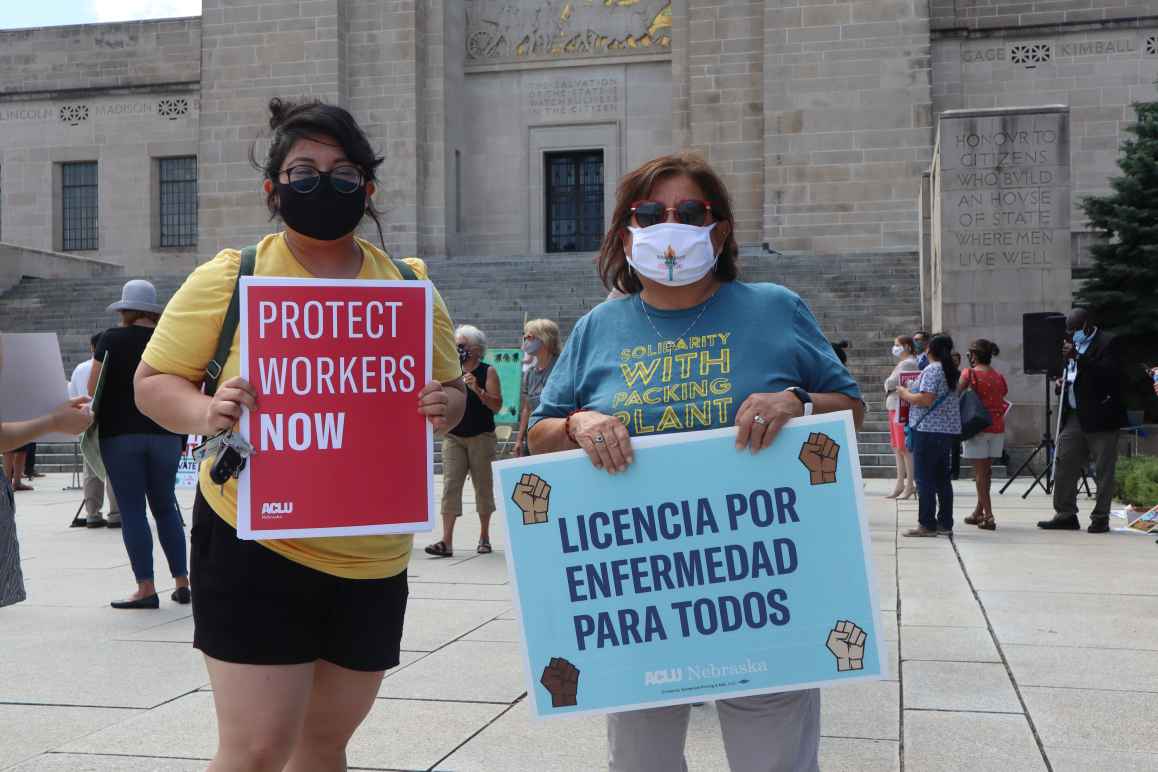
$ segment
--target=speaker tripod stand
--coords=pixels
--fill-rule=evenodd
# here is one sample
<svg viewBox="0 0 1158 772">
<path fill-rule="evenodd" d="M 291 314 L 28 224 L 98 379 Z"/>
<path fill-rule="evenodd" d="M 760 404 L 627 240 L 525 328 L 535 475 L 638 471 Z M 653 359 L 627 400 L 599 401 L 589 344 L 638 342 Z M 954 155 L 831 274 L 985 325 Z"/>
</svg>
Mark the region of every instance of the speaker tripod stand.
<svg viewBox="0 0 1158 772">
<path fill-rule="evenodd" d="M 1052 391 L 1050 387 L 1050 375 L 1044 374 L 1045 397 L 1044 406 L 1044 429 L 1042 438 L 1035 449 L 1009 478 L 998 493 L 1003 495 L 1011 484 L 1026 471 L 1040 452 L 1045 451 L 1045 464 L 1042 472 L 1037 475 L 1021 497 L 1025 500 L 1035 487 L 1040 486 L 1046 495 L 1052 494 L 1054 483 L 1054 464 L 1056 451 L 1055 434 L 1051 433 L 1052 415 Z M 1083 466 L 1081 486 L 1084 486 L 1087 497 L 1092 495 L 1087 475 Z M 1060 421 L 1063 407 L 1059 404 L 1058 414 L 1059 422 L 1055 432 L 1060 433 Z"/>
</svg>

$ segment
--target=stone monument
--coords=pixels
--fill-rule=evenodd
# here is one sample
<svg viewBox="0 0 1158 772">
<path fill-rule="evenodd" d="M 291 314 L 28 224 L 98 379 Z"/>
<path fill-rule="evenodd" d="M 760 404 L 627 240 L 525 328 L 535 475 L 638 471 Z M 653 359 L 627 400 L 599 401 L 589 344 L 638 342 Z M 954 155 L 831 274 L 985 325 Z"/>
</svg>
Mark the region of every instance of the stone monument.
<svg viewBox="0 0 1158 772">
<path fill-rule="evenodd" d="M 1007 376 L 1013 408 L 1007 417 L 1007 443 L 1031 444 L 1042 435 L 1044 376 L 1023 374 L 1022 313 L 1042 311 L 1068 311 L 1072 301 L 1071 273 L 1069 108 L 1064 106 L 1035 107 L 945 111 L 940 117 L 932 173 L 931 259 L 930 263 L 931 329 L 949 331 L 963 356 L 971 339 L 987 338 L 1000 345 L 1001 355 L 993 364 Z"/>
</svg>

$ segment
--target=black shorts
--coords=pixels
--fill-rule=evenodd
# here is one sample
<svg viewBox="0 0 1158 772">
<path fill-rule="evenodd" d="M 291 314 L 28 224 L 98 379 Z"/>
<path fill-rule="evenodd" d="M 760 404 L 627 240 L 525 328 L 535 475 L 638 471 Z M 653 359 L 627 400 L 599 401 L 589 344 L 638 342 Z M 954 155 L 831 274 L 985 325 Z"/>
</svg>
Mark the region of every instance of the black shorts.
<svg viewBox="0 0 1158 772">
<path fill-rule="evenodd" d="M 336 577 L 296 563 L 253 541 L 240 540 L 235 529 L 215 513 L 198 490 L 193 508 L 191 538 L 191 578 L 195 629 L 193 646 L 212 658 L 233 663 L 263 665 L 300 664 L 323 660 L 351 670 L 373 672 L 397 667 L 408 591 L 407 572 L 384 579 L 359 580 Z"/>
</svg>

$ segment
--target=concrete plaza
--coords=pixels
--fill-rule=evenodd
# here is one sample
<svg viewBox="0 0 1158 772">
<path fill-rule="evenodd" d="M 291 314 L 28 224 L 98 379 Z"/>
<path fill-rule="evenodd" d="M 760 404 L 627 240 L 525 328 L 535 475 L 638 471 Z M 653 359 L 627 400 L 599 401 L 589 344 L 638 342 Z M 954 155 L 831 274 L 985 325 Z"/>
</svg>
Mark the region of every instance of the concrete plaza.
<svg viewBox="0 0 1158 772">
<path fill-rule="evenodd" d="M 1158 770 L 1149 718 L 1158 713 L 1158 595 L 1149 580 L 1158 552 L 1153 538 L 1133 534 L 1042 533 L 1033 524 L 1050 510 L 1041 492 L 1022 501 L 1020 485 L 996 500 L 999 529 L 991 534 L 958 524 L 956 540 L 897 538 L 915 519 L 915 501 L 895 503 L 881 498 L 888 481 L 869 481 L 871 531 L 883 622 L 893 664 L 887 681 L 827 690 L 823 699 L 821 766 L 829 770 L 1104 770 Z M 27 772 L 202 770 L 215 749 L 215 721 L 205 668 L 192 640 L 191 610 L 164 599 L 160 611 L 116 612 L 106 604 L 132 590 L 131 574 L 118 531 L 68 529 L 80 492 L 61 490 L 67 478 L 52 475 L 16 499 L 29 601 L 0 611 L 0 768 Z M 376 705 L 350 746 L 349 763 L 355 769 L 513 772 L 605 769 L 605 723 L 596 717 L 538 723 L 529 717 L 500 527 L 495 530 L 495 555 L 476 556 L 477 518 L 463 518 L 454 559 L 430 560 L 420 549 L 435 537 L 420 535 L 410 571 L 411 589 L 401 667 L 387 673 Z M 686 753 L 692 770 L 727 770 L 714 710 L 695 708 Z M 958 520 L 973 508 L 972 483 L 958 483 Z M 157 549 L 157 576 L 167 575 Z"/>
</svg>

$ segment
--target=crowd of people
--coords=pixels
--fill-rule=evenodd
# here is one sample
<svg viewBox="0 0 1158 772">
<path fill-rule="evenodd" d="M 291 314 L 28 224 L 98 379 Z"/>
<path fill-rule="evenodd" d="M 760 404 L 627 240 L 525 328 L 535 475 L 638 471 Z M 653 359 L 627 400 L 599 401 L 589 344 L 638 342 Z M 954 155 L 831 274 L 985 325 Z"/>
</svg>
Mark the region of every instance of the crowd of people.
<svg viewBox="0 0 1158 772">
<path fill-rule="evenodd" d="M 214 484 L 204 464 L 192 512 L 189 563 L 173 486 L 184 436 L 228 432 L 260 396 L 240 374 L 240 344 L 220 334 L 248 251 L 256 276 L 386 280 L 428 277 L 422 260 L 395 260 L 354 231 L 364 218 L 379 221 L 372 198 L 381 161 L 353 117 L 341 107 L 312 102 L 293 104 L 274 99 L 270 105 L 270 142 L 260 167 L 268 210 L 285 224 L 250 250 L 226 249 L 194 271 L 163 311 L 149 282 L 131 281 L 111 309 L 122 323 L 94 338 L 84 391 L 55 413 L 34 421 L 0 425 L 0 448 L 20 447 L 45 429 L 79 432 L 91 421 L 85 408 L 103 373 L 105 384 L 96 418 L 111 510 L 117 510 L 138 590 L 114 608 L 158 608 L 147 502 L 175 584 L 172 601 L 193 604 L 194 645 L 204 654 L 214 693 L 220 743 L 211 769 L 344 769 L 346 745 L 374 702 L 384 671 L 399 665 L 412 536 L 388 535 L 250 541 L 237 538 L 237 480 Z M 867 407 L 844 361 L 844 347 L 827 342 L 806 302 L 785 286 L 740 281 L 730 195 L 718 174 L 698 155 L 683 153 L 653 159 L 623 177 L 597 261 L 597 273 L 612 297 L 581 318 L 564 346 L 556 323 L 542 318 L 525 323 L 522 346 L 524 365 L 513 451 L 517 455 L 581 449 L 596 469 L 619 474 L 634 462 L 631 427 L 614 414 L 621 352 L 710 332 L 703 340 L 728 340 L 732 370 L 725 386 L 733 410 L 711 411 L 712 428 L 737 427 L 736 448 L 756 453 L 768 448 L 786 422 L 796 417 L 848 410 L 859 428 Z M 918 498 L 918 523 L 906 537 L 933 537 L 953 532 L 952 458 L 965 424 L 977 423 L 971 393 L 989 420 L 961 444 L 977 472 L 978 505 L 966 522 L 991 531 L 997 526 L 989 494 L 991 462 L 1003 452 L 1006 381 L 994 365 L 999 346 L 986 339 L 970 341 L 963 371 L 951 336 L 918 331 L 894 338 L 895 368 L 883 384 L 898 478 L 890 498 Z M 444 440 L 443 538 L 425 549 L 434 558 L 451 557 L 466 477 L 471 477 L 481 529 L 477 553 L 491 552 L 490 521 L 495 509 L 490 472 L 498 447 L 495 416 L 504 403 L 498 371 L 485 361 L 488 342 L 484 332 L 468 324 L 457 328 L 435 290 L 431 379 L 416 395 L 416 408 Z M 1107 403 L 1110 337 L 1078 311 L 1071 314 L 1053 519 L 1042 528 L 1076 528 L 1076 479 L 1088 450 L 1098 457 L 1098 497 L 1090 530 L 1105 530 L 1120 403 Z M 727 758 L 733 770 L 818 769 L 820 691 L 807 689 L 718 701 Z M 612 772 L 682 769 L 689 705 L 615 713 L 607 719 Z M 0 572 L 0 605 L 21 599 L 19 561 L 6 559 Z M 0 492 L 0 553 L 16 549 L 11 492 Z M 656 427 L 664 405 L 643 405 L 640 420 Z M 85 523 L 96 523 L 101 512 L 95 484 Z"/>
<path fill-rule="evenodd" d="M 918 498 L 918 526 L 905 532 L 907 538 L 951 535 L 954 525 L 952 480 L 959 476 L 959 457 L 972 461 L 978 504 L 962 522 L 989 531 L 997 529 L 991 494 L 993 462 L 1007 457 L 1004 439 L 1009 387 L 993 361 L 1001 352 L 996 342 L 981 338 L 969 342 L 966 354 L 968 367 L 963 370 L 952 338 L 943 332 L 932 336 L 924 330 L 896 337 L 891 352 L 898 362 L 884 382 L 890 441 L 896 460 L 897 483 L 887 498 Z M 1060 413 L 1053 460 L 1052 518 L 1037 523 L 1044 530 L 1079 530 L 1077 490 L 1091 456 L 1094 460 L 1096 498 L 1087 530 L 1091 533 L 1108 533 L 1120 429 L 1127 424 L 1123 396 L 1122 370 L 1113 335 L 1098 328 L 1087 309 L 1075 308 L 1067 317 L 1062 351 L 1063 373 L 1054 385 Z M 969 421 L 963 421 L 967 400 L 973 400 Z M 1158 368 L 1153 368 L 1155 391 L 1158 395 Z"/>
</svg>

